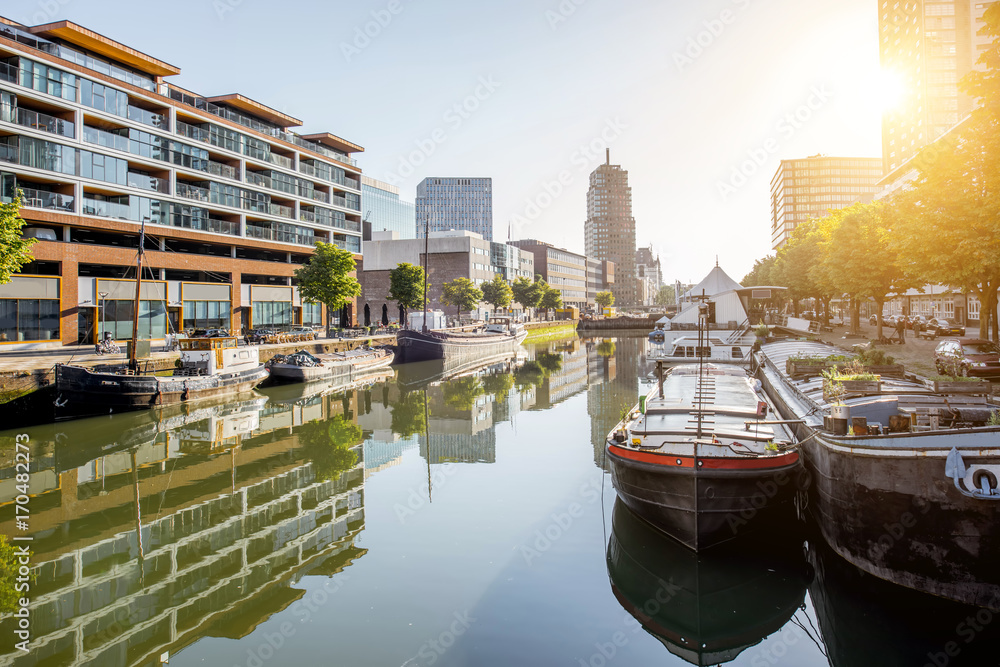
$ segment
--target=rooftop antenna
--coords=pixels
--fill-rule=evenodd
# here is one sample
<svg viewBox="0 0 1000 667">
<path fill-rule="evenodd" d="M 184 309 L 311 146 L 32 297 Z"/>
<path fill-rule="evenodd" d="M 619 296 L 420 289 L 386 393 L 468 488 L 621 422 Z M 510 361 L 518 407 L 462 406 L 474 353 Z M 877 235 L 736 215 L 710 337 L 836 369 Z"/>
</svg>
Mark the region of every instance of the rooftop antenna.
<svg viewBox="0 0 1000 667">
<path fill-rule="evenodd" d="M 610 147 L 606 148 L 606 164 L 610 166 Z"/>
</svg>

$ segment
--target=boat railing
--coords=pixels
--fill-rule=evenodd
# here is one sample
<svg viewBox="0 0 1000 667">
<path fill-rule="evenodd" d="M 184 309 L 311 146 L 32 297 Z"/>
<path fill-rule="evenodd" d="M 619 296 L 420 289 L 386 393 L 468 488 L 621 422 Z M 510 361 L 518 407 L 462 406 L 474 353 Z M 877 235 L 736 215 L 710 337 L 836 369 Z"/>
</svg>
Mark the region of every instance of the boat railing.
<svg viewBox="0 0 1000 667">
<path fill-rule="evenodd" d="M 791 380 L 784 371 L 777 366 L 764 352 L 759 352 L 760 356 L 763 360 L 763 364 L 769 368 L 780 377 L 785 379 L 785 386 L 801 401 L 806 405 L 810 406 L 815 410 L 822 410 L 825 408 L 812 398 L 800 390 Z"/>
</svg>

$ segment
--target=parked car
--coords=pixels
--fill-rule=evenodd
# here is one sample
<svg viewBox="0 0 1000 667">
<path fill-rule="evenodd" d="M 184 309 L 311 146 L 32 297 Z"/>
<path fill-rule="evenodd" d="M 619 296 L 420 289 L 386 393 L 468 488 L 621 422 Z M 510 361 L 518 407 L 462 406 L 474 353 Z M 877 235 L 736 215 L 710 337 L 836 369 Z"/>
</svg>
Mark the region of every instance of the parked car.
<svg viewBox="0 0 1000 667">
<path fill-rule="evenodd" d="M 917 333 L 918 333 L 926 329 L 928 321 L 928 318 L 922 315 L 911 315 L 907 321 L 907 327 Z"/>
<path fill-rule="evenodd" d="M 308 327 L 297 327 L 292 329 L 288 332 L 290 336 L 294 336 L 306 340 L 315 340 L 316 335 L 313 329 Z"/>
<path fill-rule="evenodd" d="M 930 339 L 940 336 L 965 336 L 966 330 L 964 326 L 949 321 L 949 320 L 937 318 L 932 318 L 918 335 L 925 338 Z"/>
<path fill-rule="evenodd" d="M 251 343 L 257 344 L 265 342 L 267 339 L 276 335 L 275 330 L 260 328 L 262 329 L 253 329 L 249 331 L 248 338 Z"/>
<path fill-rule="evenodd" d="M 895 326 L 895 315 L 883 315 L 882 318 L 883 326 Z M 877 315 L 871 315 L 869 318 L 869 324 L 873 326 L 877 325 Z"/>
<path fill-rule="evenodd" d="M 990 341 L 974 338 L 947 338 L 939 342 L 935 350 L 935 366 L 938 372 L 943 375 L 951 375 L 985 377 L 993 377 L 1000 376 L 1000 348 Z"/>
</svg>

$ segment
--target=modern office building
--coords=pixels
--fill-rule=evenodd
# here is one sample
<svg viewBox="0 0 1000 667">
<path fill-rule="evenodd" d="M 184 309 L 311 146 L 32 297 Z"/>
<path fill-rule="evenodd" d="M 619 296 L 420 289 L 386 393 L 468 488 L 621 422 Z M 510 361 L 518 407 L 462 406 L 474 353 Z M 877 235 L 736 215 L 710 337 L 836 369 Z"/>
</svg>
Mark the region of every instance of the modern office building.
<svg viewBox="0 0 1000 667">
<path fill-rule="evenodd" d="M 359 298 L 359 318 L 362 322 L 395 321 L 399 320 L 398 305 L 388 299 L 391 270 L 404 262 L 414 265 L 423 265 L 426 243 L 428 258 L 428 272 L 430 287 L 428 291 L 428 310 L 444 310 L 451 318 L 455 313 L 455 306 L 446 306 L 441 301 L 443 284 L 460 277 L 468 278 L 478 286 L 493 280 L 498 274 L 510 282 L 521 276 L 531 279 L 535 275 L 533 254 L 514 246 L 485 240 L 479 234 L 462 230 L 432 232 L 428 239 L 399 239 L 395 232 L 373 232 L 373 240 L 364 242 L 363 269 L 359 276 L 362 286 L 362 294 Z M 488 304 L 481 307 L 487 310 L 492 309 Z"/>
<path fill-rule="evenodd" d="M 180 69 L 66 20 L 30 27 L 0 18 L 0 195 L 9 202 L 19 188 L 24 194 L 22 217 L 28 222 L 23 234 L 40 239 L 32 249 L 35 259 L 9 284 L 0 286 L 0 341 L 28 346 L 93 342 L 102 329 L 120 338 L 130 335 L 140 229 L 145 226 L 143 285 L 140 296 L 140 337 L 156 339 L 169 332 L 195 328 L 286 327 L 322 324 L 325 316 L 319 304 L 302 303 L 292 282 L 293 271 L 310 257 L 314 241 L 330 242 L 361 255 L 360 169 L 350 155 L 364 149 L 331 133 L 296 134 L 290 130 L 303 122 L 237 93 L 205 98 L 165 81 Z"/>
<path fill-rule="evenodd" d="M 536 275 L 540 275 L 549 285 L 560 292 L 564 306 L 578 308 L 585 312 L 593 302 L 588 302 L 587 285 L 587 258 L 538 240 L 527 239 L 509 242 L 510 245 L 530 252 L 534 258 L 534 270 Z"/>
<path fill-rule="evenodd" d="M 828 211 L 846 207 L 856 202 L 870 200 L 878 190 L 877 184 L 882 176 L 882 160 L 878 158 L 844 158 L 815 155 L 807 158 L 782 160 L 771 182 L 772 247 L 776 250 L 785 244 L 795 227 L 809 219 L 825 217 Z"/>
<path fill-rule="evenodd" d="M 881 68 L 899 78 L 902 88 L 902 98 L 896 107 L 885 112 L 883 118 L 883 149 L 884 171 L 889 173 L 918 153 L 920 149 L 940 137 L 969 113 L 974 105 L 974 99 L 959 91 L 958 82 L 968 73 L 973 70 L 980 55 L 989 45 L 989 39 L 979 34 L 986 8 L 993 3 L 974 0 L 929 1 L 919 0 L 900 2 L 881 0 L 879 4 L 879 31 Z"/>
<path fill-rule="evenodd" d="M 635 220 L 632 216 L 632 204 L 631 189 L 628 184 L 628 172 L 617 165 L 610 164 L 610 151 L 608 148 L 606 162 L 590 174 L 587 202 L 587 219 L 585 225 L 585 252 L 588 257 L 615 263 L 616 280 L 612 290 L 618 306 L 637 305 L 635 273 L 635 261 L 636 243 Z"/>
<path fill-rule="evenodd" d="M 492 178 L 449 178 L 433 177 L 426 178 L 417 185 L 416 194 L 416 202 L 417 238 L 423 238 L 425 230 L 429 229 L 431 233 L 440 231 L 463 230 L 478 234 L 487 241 L 493 241 Z"/>
<path fill-rule="evenodd" d="M 416 239 L 415 204 L 401 200 L 398 187 L 366 176 L 361 176 L 361 207 L 364 229 L 364 240 L 371 240 L 372 232 L 396 231 L 401 239 Z"/>
</svg>

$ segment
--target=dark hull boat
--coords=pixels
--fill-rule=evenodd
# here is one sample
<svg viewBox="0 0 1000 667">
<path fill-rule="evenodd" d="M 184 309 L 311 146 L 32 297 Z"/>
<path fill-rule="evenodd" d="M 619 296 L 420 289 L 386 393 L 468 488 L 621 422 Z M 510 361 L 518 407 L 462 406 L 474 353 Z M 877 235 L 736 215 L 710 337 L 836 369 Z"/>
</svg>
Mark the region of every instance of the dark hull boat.
<svg viewBox="0 0 1000 667">
<path fill-rule="evenodd" d="M 763 543 L 738 540 L 704 553 L 696 553 L 652 528 L 618 501 L 614 507 L 607 562 L 612 591 L 623 608 L 672 653 L 695 665 L 715 665 L 734 660 L 740 653 L 781 629 L 798 610 L 804 599 L 808 580 L 801 540 L 794 537 Z"/>
<path fill-rule="evenodd" d="M 1000 552 L 1000 427 L 986 425 L 992 413 L 1000 409 L 985 396 L 940 393 L 916 382 L 883 379 L 845 399 L 835 411 L 824 398 L 821 379 L 792 380 L 786 371 L 786 360 L 795 356 L 823 356 L 840 351 L 828 346 L 807 342 L 769 343 L 762 350 L 760 376 L 767 391 L 784 417 L 801 421 L 796 427 L 812 484 L 809 506 L 829 546 L 853 565 L 886 581 L 972 605 L 1000 609 L 1000 575 L 993 557 Z M 846 425 L 832 418 L 834 412 L 858 427 L 856 434 L 843 434 Z"/>
<path fill-rule="evenodd" d="M 180 366 L 171 376 L 147 375 L 122 369 L 102 372 L 79 366 L 62 364 L 56 366 L 56 406 L 67 415 L 99 414 L 111 411 L 134 410 L 238 394 L 251 391 L 268 377 L 268 370 L 260 362 L 257 348 L 253 346 L 239 347 L 235 338 L 198 339 L 180 340 L 181 351 Z"/>
<path fill-rule="evenodd" d="M 527 335 L 527 331 L 522 327 L 513 323 L 507 318 L 492 318 L 483 331 L 477 332 L 464 332 L 400 330 L 397 334 L 397 340 L 403 363 L 446 359 L 462 363 L 475 361 L 479 359 L 514 354 Z"/>
<path fill-rule="evenodd" d="M 764 528 L 784 527 L 795 518 L 794 501 L 801 474 L 798 448 L 784 424 L 765 419 L 769 406 L 741 367 L 708 364 L 678 366 L 665 373 L 662 364 L 658 364 L 659 385 L 607 436 L 606 451 L 613 483 L 620 498 L 633 512 L 694 550 L 706 548 Z"/>
</svg>

